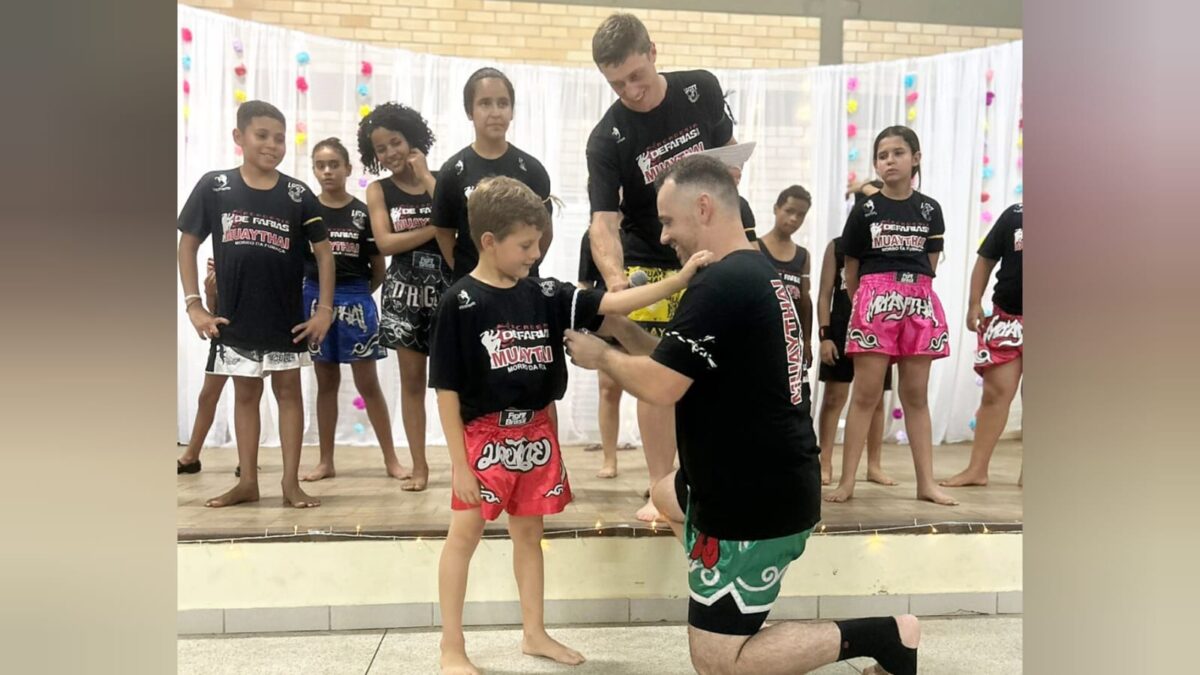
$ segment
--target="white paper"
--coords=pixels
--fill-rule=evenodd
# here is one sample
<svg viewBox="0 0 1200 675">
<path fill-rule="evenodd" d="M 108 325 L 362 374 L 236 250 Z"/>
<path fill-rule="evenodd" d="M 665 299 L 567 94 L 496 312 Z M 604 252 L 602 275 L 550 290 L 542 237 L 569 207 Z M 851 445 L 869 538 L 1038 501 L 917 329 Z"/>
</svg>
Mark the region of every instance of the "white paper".
<svg viewBox="0 0 1200 675">
<path fill-rule="evenodd" d="M 747 142 L 724 146 L 696 153 L 697 155 L 710 156 L 720 160 L 728 166 L 738 167 L 742 167 L 751 156 L 756 145 L 756 141 L 749 141 Z"/>
</svg>

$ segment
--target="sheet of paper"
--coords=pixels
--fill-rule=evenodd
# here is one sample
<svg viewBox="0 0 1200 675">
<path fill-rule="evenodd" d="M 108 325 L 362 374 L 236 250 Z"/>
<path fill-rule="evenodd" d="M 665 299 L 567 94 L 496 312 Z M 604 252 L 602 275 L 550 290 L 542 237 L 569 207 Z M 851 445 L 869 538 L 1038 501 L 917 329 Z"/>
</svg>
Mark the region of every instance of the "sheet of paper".
<svg viewBox="0 0 1200 675">
<path fill-rule="evenodd" d="M 714 157 L 729 166 L 741 167 L 751 156 L 756 145 L 756 141 L 751 141 L 728 146 L 723 146 L 701 152 L 695 154 Z"/>
</svg>

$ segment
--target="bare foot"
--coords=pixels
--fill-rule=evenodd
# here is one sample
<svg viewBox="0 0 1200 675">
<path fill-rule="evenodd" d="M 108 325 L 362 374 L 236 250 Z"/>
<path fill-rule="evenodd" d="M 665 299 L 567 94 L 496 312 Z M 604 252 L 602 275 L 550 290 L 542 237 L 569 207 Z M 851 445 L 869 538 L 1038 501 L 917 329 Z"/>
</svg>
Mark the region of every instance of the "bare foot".
<svg viewBox="0 0 1200 675">
<path fill-rule="evenodd" d="M 944 492 L 934 488 L 922 491 L 918 488 L 917 497 L 918 500 L 929 501 L 940 505 L 955 506 L 959 504 L 959 502 Z"/>
<path fill-rule="evenodd" d="M 969 470 L 965 470 L 952 477 L 939 482 L 939 486 L 948 487 L 983 486 L 988 486 L 988 478 L 986 474 L 982 474 Z"/>
<path fill-rule="evenodd" d="M 545 657 L 566 665 L 578 665 L 584 662 L 585 658 L 578 652 L 558 642 L 545 633 L 545 632 L 535 635 L 524 635 L 522 642 L 522 652 L 527 655 Z"/>
<path fill-rule="evenodd" d="M 827 486 L 832 484 L 832 466 L 828 467 L 822 467 L 821 472 L 821 486 Z"/>
<path fill-rule="evenodd" d="M 839 503 L 845 502 L 852 498 L 853 494 L 853 487 L 846 488 L 839 486 L 838 488 L 827 494 L 823 497 L 824 501 Z"/>
<path fill-rule="evenodd" d="M 657 509 L 653 504 L 653 502 L 648 500 L 647 503 L 636 512 L 636 519 L 643 522 L 665 521 Z"/>
<path fill-rule="evenodd" d="M 882 471 L 882 469 L 876 469 L 868 468 L 867 477 L 867 481 L 886 486 L 894 486 L 899 484 L 896 481 Z"/>
<path fill-rule="evenodd" d="M 598 443 L 594 443 L 586 446 L 583 449 L 584 451 L 589 452 L 599 451 L 602 450 L 602 445 Z"/>
<path fill-rule="evenodd" d="M 412 476 L 412 469 L 406 467 L 397 460 L 392 461 L 385 461 L 385 466 L 387 475 L 393 478 L 404 480 L 410 479 Z"/>
<path fill-rule="evenodd" d="M 296 508 L 314 508 L 320 506 L 321 501 L 306 494 L 297 484 L 293 489 L 283 485 L 283 498 L 284 504 Z"/>
<path fill-rule="evenodd" d="M 335 468 L 332 463 L 327 464 L 323 463 L 319 463 L 314 469 L 303 476 L 301 480 L 306 482 L 319 481 L 328 478 L 332 478 L 336 476 Z"/>
<path fill-rule="evenodd" d="M 605 463 L 600 471 L 595 475 L 599 478 L 609 479 L 617 476 L 618 472 L 616 464 L 609 464 Z"/>
<path fill-rule="evenodd" d="M 418 492 L 424 491 L 427 487 L 429 472 L 429 468 L 427 464 L 422 466 L 414 466 L 410 473 L 410 477 L 406 482 L 402 484 L 401 489 L 405 491 Z"/>
<path fill-rule="evenodd" d="M 449 650 L 443 647 L 441 655 L 440 662 L 441 673 L 444 675 L 481 675 L 481 673 L 471 662 L 464 651 L 460 650 Z"/>
<path fill-rule="evenodd" d="M 218 497 L 207 500 L 205 504 L 208 507 L 217 508 L 229 506 L 245 502 L 254 502 L 259 501 L 260 497 L 258 487 L 256 483 L 247 483 L 239 482 L 235 487 L 224 494 Z"/>
</svg>

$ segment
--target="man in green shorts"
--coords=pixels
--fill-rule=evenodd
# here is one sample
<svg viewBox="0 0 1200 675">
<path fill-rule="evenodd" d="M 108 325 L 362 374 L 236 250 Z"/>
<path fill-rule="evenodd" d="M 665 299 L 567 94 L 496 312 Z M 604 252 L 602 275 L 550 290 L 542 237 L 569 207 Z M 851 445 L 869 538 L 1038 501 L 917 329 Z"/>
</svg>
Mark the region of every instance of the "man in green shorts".
<svg viewBox="0 0 1200 675">
<path fill-rule="evenodd" d="M 804 402 L 802 379 L 803 341 L 798 314 L 782 281 L 742 231 L 736 187 L 725 166 L 711 157 L 688 157 L 672 165 L 658 180 L 657 208 L 662 224 L 661 240 L 684 260 L 697 251 L 711 251 L 714 262 L 694 276 L 660 339 L 625 321 L 614 332 L 628 353 L 612 348 L 594 336 L 567 331 L 567 348 L 578 366 L 602 370 L 638 399 L 674 408 L 681 468 L 654 485 L 653 501 L 685 545 L 689 569 L 689 639 L 693 664 L 700 673 L 803 673 L 835 661 L 862 656 L 876 658 L 880 673 L 915 675 L 920 625 L 911 615 L 815 623 L 783 622 L 762 630 L 788 565 L 801 556 L 813 527 L 821 517 L 819 451 Z"/>
</svg>

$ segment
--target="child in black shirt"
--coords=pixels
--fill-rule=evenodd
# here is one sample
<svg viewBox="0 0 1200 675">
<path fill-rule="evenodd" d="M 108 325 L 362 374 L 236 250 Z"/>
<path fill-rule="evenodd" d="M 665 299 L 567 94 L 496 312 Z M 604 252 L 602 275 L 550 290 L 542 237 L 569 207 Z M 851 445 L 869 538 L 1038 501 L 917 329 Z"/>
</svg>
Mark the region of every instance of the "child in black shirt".
<svg viewBox="0 0 1200 675">
<path fill-rule="evenodd" d="M 189 318 L 202 339 L 214 339 L 206 372 L 235 377 L 235 421 L 240 467 L 239 483 L 232 490 L 205 503 L 216 508 L 259 499 L 257 464 L 260 419 L 258 410 L 265 377 L 270 376 L 278 404 L 283 471 L 282 491 L 285 503 L 299 508 L 320 506 L 320 502 L 300 490 L 298 475 L 303 427 L 300 368 L 311 363 L 307 344 L 320 344 L 333 321 L 334 261 L 316 198 L 305 184 L 275 170 L 286 152 L 285 117 L 276 107 L 262 101 L 249 101 L 239 106 L 234 139 L 244 152 L 241 168 L 205 173 L 180 212 L 178 227 L 181 232 L 178 260 Z M 196 256 L 201 242 L 212 233 L 221 317 L 212 316 L 199 302 Z M 305 256 L 310 244 L 322 277 L 316 313 L 309 319 L 304 311 L 302 294 Z"/>
<path fill-rule="evenodd" d="M 842 471 L 837 489 L 825 496 L 826 501 L 843 502 L 852 498 L 858 464 L 872 417 L 882 392 L 884 375 L 892 362 L 900 364 L 900 394 L 917 477 L 917 499 L 953 506 L 958 502 L 940 489 L 933 477 L 932 434 L 927 399 L 928 380 L 931 361 L 949 356 L 949 336 L 944 311 L 931 283 L 943 247 L 945 226 L 939 203 L 911 187 L 919 173 L 921 155 L 918 137 L 909 127 L 895 126 L 882 130 L 874 141 L 874 165 L 885 186 L 850 212 L 841 238 L 845 257 L 845 280 L 853 305 L 847 336 L 846 353 L 855 359 L 855 384 L 846 425 Z"/>
<path fill-rule="evenodd" d="M 680 273 L 669 280 L 612 293 L 580 289 L 557 280 L 530 278 L 527 273 L 540 256 L 538 242 L 549 219 L 539 196 L 522 183 L 506 176 L 482 180 L 467 202 L 472 236 L 481 254 L 477 267 L 449 288 L 438 305 L 433 336 L 430 385 L 437 390 L 438 406 L 452 461 L 452 518 L 439 569 L 439 599 L 443 617 L 442 669 L 471 673 L 462 630 L 462 613 L 469 562 L 486 523 L 507 511 L 524 622 L 523 652 L 570 664 L 582 663 L 583 656 L 546 635 L 542 616 L 543 566 L 541 546 L 543 516 L 560 512 L 573 499 L 557 438 L 547 410 L 564 392 L 568 381 L 562 339 L 567 328 L 597 327 L 599 314 L 623 314 L 680 290 L 709 256 L 707 252 L 696 253 Z"/>
<path fill-rule="evenodd" d="M 945 487 L 984 486 L 988 485 L 988 468 L 995 445 L 1006 426 L 1010 405 L 1019 388 L 1023 372 L 1023 326 L 1022 269 L 1023 243 L 1023 205 L 1019 203 L 1011 206 L 1000 216 L 980 246 L 971 280 L 967 328 L 978 335 L 974 369 L 983 377 L 983 396 L 977 413 L 972 452 L 968 467 L 955 476 L 939 483 Z M 985 315 L 982 306 L 982 297 L 992 270 L 998 261 L 1000 265 L 992 297 L 993 311 Z"/>
<path fill-rule="evenodd" d="M 429 468 L 426 458 L 426 425 L 427 367 L 432 319 L 439 298 L 448 286 L 451 272 L 434 238 L 436 230 L 431 223 L 436 180 L 425 160 L 435 137 L 420 113 L 401 104 L 389 102 L 376 107 L 358 126 L 359 155 L 367 171 L 376 175 L 384 168 L 392 174 L 370 184 L 366 194 L 372 230 L 381 253 L 392 255 L 382 293 L 381 345 L 396 351 L 400 377 L 400 404 L 407 441 L 413 461 L 412 477 L 401 486 L 404 491 L 423 491 L 428 485 Z"/>
<path fill-rule="evenodd" d="M 312 155 L 314 173 L 322 189 L 318 199 L 334 253 L 336 282 L 334 298 L 335 321 L 322 344 L 310 350 L 317 379 L 317 419 L 321 461 L 301 480 L 314 481 L 335 476 L 334 447 L 342 364 L 350 364 L 356 389 L 364 401 L 366 411 L 381 449 L 388 475 L 397 478 L 407 478 L 411 475 L 395 456 L 388 404 L 379 385 L 375 361 L 387 355 L 380 343 L 378 311 L 372 293 L 383 283 L 384 263 L 372 235 L 366 204 L 346 192 L 345 184 L 352 167 L 347 150 L 337 138 L 328 138 L 315 144 Z M 304 293 L 306 306 L 315 314 L 320 276 L 314 259 L 307 263 Z"/>
</svg>

